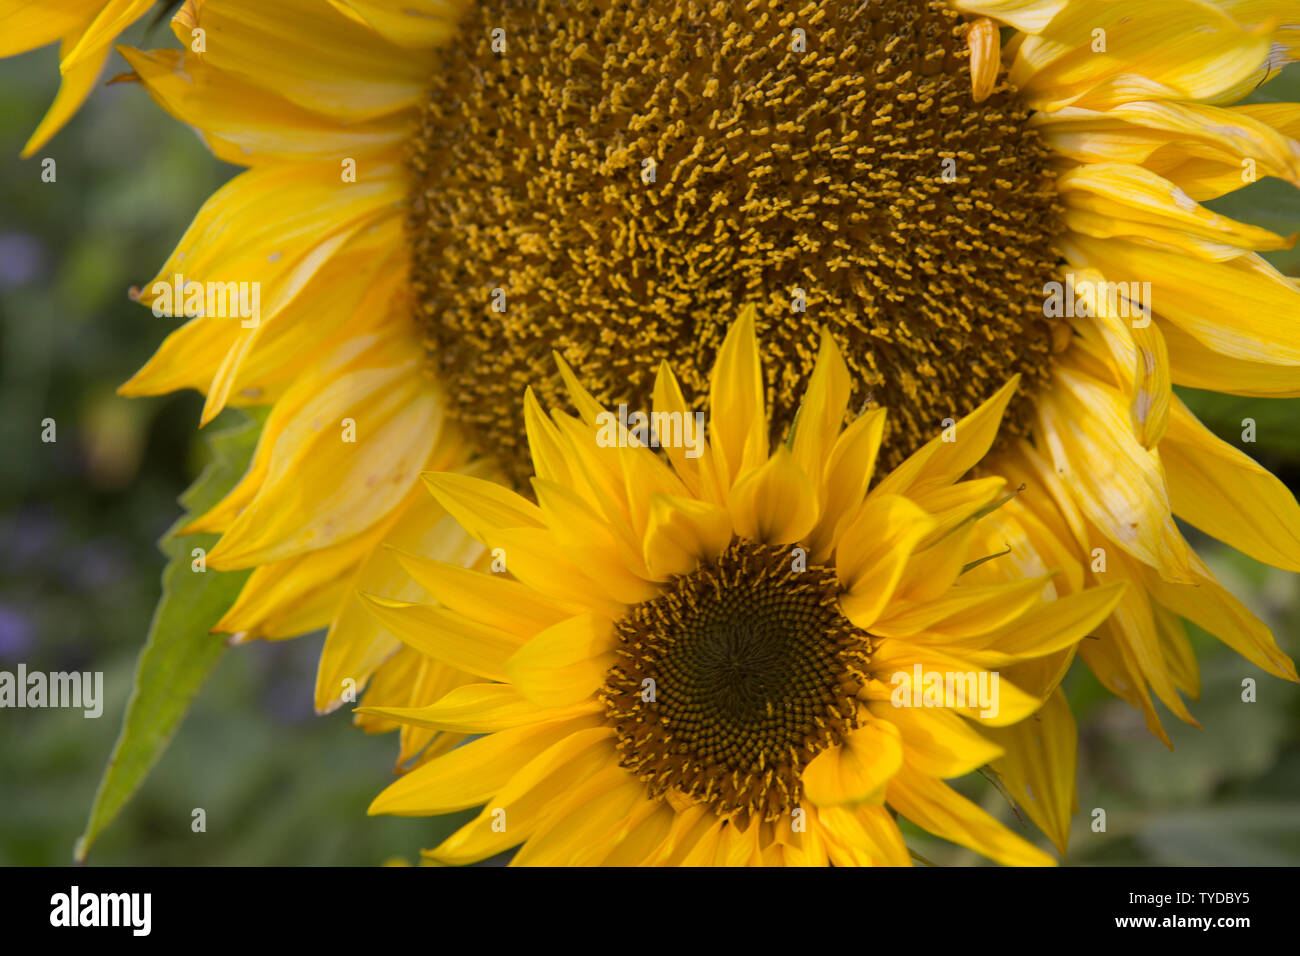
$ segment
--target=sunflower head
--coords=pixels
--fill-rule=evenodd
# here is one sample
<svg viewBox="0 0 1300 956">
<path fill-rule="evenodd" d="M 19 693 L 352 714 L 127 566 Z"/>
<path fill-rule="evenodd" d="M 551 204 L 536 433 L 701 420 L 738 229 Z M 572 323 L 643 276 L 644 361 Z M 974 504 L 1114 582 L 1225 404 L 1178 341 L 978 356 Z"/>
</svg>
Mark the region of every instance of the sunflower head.
<svg viewBox="0 0 1300 956">
<path fill-rule="evenodd" d="M 990 446 L 1014 382 L 870 488 L 885 420 L 879 409 L 845 421 L 851 375 L 827 334 L 794 424 L 780 444 L 771 449 L 752 306 L 728 331 L 710 385 L 710 415 L 695 439 L 696 418 L 667 365 L 658 369 L 651 413 L 604 410 L 559 360 L 577 416 L 556 409 L 546 416 L 531 391 L 524 401 L 536 504 L 498 485 L 457 474 L 427 474 L 426 482 L 441 504 L 484 544 L 491 569 L 476 573 L 408 554 L 402 560 L 441 607 L 368 598 L 381 622 L 416 650 L 490 682 L 464 685 L 428 708 L 365 707 L 368 715 L 484 737 L 420 765 L 377 799 L 373 812 L 421 813 L 485 803 L 484 813 L 431 854 L 446 863 L 479 859 L 524 842 L 518 862 L 908 862 L 889 807 L 940 834 L 1007 862 L 1046 862 L 1048 858 L 941 783 L 1003 756 L 978 727 L 1014 725 L 1042 702 L 999 676 L 997 668 L 1068 649 L 1115 605 L 1117 587 L 1056 599 L 1048 577 L 1004 579 L 989 557 L 978 519 L 1004 499 L 1002 478 L 958 481 Z M 930 676 L 995 690 L 996 702 L 939 692 Z"/>
</svg>

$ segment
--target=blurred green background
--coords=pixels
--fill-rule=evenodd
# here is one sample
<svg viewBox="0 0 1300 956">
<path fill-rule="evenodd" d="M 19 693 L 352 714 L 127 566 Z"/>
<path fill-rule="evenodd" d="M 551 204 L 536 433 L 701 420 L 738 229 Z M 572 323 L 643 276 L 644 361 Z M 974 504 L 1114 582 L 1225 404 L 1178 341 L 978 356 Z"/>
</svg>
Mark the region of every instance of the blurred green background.
<svg viewBox="0 0 1300 956">
<path fill-rule="evenodd" d="M 50 48 L 0 62 L 0 444 L 10 452 L 0 456 L 0 670 L 25 662 L 30 671 L 103 670 L 105 713 L 96 721 L 68 709 L 0 711 L 0 864 L 69 864 L 125 708 L 135 660 L 157 598 L 163 560 L 154 543 L 180 513 L 176 500 L 205 462 L 196 393 L 128 402 L 113 391 L 145 361 L 173 324 L 128 301 L 127 288 L 150 279 L 207 195 L 237 171 L 214 160 L 192 132 L 169 118 L 132 83 L 99 88 L 74 121 L 34 160 L 16 158 L 58 88 L 57 52 Z M 368 737 L 351 728 L 346 712 L 315 718 L 309 704 L 321 634 L 279 644 L 255 643 L 226 655 L 169 750 L 120 819 L 101 838 L 89 857 L 92 864 L 376 864 L 434 844 L 454 821 L 366 818 L 364 809 L 391 775 L 396 740 Z M 1080 724 L 1079 804 L 1068 863 L 1300 864 L 1300 689 L 1261 673 L 1203 633 L 1194 633 L 1205 689 L 1191 709 L 1207 729 L 1199 731 L 1161 713 L 1176 745 L 1172 754 L 1146 732 L 1140 713 L 1109 697 L 1080 665 L 1066 684 Z M 1300 403 L 1182 393 L 1217 435 L 1239 445 L 1242 417 L 1256 418 L 1259 443 L 1246 449 L 1294 489 L 1300 487 Z M 1215 571 L 1274 630 L 1285 652 L 1300 656 L 1300 577 L 1259 565 L 1187 529 Z M 1211 205 L 1220 211 L 1288 235 L 1300 228 L 1300 194 L 1281 182 L 1266 180 Z M 913 832 L 909 843 L 936 863 L 977 863 L 973 855 Z M 1254 95 L 1261 100 L 1300 100 L 1300 72 L 1295 68 Z M 1004 799 L 975 777 L 962 787 L 1015 827 Z M 173 45 L 168 31 L 139 24 L 123 39 L 138 45 Z M 1288 275 L 1300 275 L 1300 250 L 1269 256 Z M 40 442 L 40 422 L 50 416 L 58 422 L 58 443 Z M 1091 833 L 1087 811 L 1106 808 L 1108 832 Z M 57 183 L 41 183 L 40 156 L 57 160 Z M 1241 679 L 1258 681 L 1258 703 L 1240 702 Z M 206 810 L 207 832 L 191 832 L 191 809 Z M 128 69 L 116 54 L 106 76 Z"/>
</svg>

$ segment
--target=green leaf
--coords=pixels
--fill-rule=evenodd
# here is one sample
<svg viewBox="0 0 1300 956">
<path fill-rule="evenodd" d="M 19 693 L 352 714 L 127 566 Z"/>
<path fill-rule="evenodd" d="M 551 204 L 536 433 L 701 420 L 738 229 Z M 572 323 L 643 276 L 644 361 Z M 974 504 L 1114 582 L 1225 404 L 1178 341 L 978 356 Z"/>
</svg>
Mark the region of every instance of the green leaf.
<svg viewBox="0 0 1300 956">
<path fill-rule="evenodd" d="M 219 536 L 212 534 L 177 535 L 178 530 L 217 503 L 245 473 L 261 430 L 262 418 L 241 413 L 244 420 L 229 429 L 212 434 L 209 440 L 212 459 L 196 481 L 179 499 L 187 513 L 160 539 L 159 546 L 169 559 L 162 576 L 162 591 L 136 671 L 134 686 L 119 735 L 96 794 L 87 825 L 74 850 L 76 862 L 83 862 L 92 844 L 123 809 L 163 753 L 204 682 L 225 651 L 224 640 L 210 631 L 234 602 L 250 572 L 192 571 L 193 548 L 211 549 Z"/>
</svg>

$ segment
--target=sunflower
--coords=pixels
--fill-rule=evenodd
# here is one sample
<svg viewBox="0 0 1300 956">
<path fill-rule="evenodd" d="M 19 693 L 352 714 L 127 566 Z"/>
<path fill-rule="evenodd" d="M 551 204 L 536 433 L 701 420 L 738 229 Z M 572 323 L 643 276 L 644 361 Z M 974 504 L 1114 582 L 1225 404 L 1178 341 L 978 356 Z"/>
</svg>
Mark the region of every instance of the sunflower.
<svg viewBox="0 0 1300 956">
<path fill-rule="evenodd" d="M 454 524 L 422 500 L 415 474 L 436 458 L 499 474 L 522 489 L 530 472 L 516 401 L 527 386 L 551 408 L 568 396 L 548 357 L 555 349 L 602 403 L 649 406 L 656 361 L 673 360 L 688 408 L 704 408 L 712 365 L 737 304 L 753 304 L 767 360 L 763 385 L 773 439 L 788 430 L 827 329 L 850 371 L 850 406 L 889 409 L 881 464 L 897 467 L 1019 375 L 986 471 L 1027 490 L 986 520 L 1024 573 L 1057 568 L 1074 592 L 1088 582 L 1129 581 L 1122 605 L 1081 655 L 1108 688 L 1140 707 L 1162 737 L 1155 698 L 1184 720 L 1199 686 L 1182 619 L 1202 625 L 1266 671 L 1295 680 L 1295 668 L 1263 625 L 1221 586 L 1184 540 L 1173 515 L 1274 566 L 1300 570 L 1300 506 L 1272 475 L 1202 427 L 1172 392 L 1173 383 L 1242 395 L 1300 395 L 1299 289 L 1257 255 L 1290 242 L 1200 206 L 1260 175 L 1300 184 L 1300 106 L 1232 105 L 1298 55 L 1300 36 L 1290 0 L 880 0 L 787 4 L 772 0 L 483 0 L 283 0 L 190 0 L 172 21 L 182 43 L 203 26 L 207 52 L 124 50 L 140 82 L 162 106 L 197 130 L 218 157 L 249 168 L 211 199 L 140 301 L 159 307 L 159 289 L 185 282 L 260 282 L 270 303 L 256 327 L 202 314 L 178 329 L 123 391 L 151 395 L 191 386 L 207 393 L 204 422 L 228 404 L 273 404 L 270 426 L 245 484 L 196 527 L 225 533 L 209 564 L 258 569 L 222 627 L 248 637 L 282 637 L 328 623 L 316 706 L 337 707 L 346 677 L 426 700 L 466 675 L 430 665 L 364 616 L 353 593 L 374 566 L 395 587 L 400 573 L 380 543 L 397 531 L 435 537 Z M 1071 796 L 1040 774 L 1074 759 L 1069 708 L 1051 706 L 1023 736 L 1039 750 L 1007 785 L 1059 843 Z M 1070 650 L 1011 668 L 1036 697 L 1049 700 Z M 356 443 L 330 442 L 341 415 L 358 408 Z M 472 543 L 453 536 L 443 546 L 482 561 Z"/>
<path fill-rule="evenodd" d="M 438 604 L 366 596 L 377 617 L 415 651 L 479 678 L 425 708 L 366 707 L 369 714 L 430 729 L 483 735 L 401 777 L 374 801 L 371 813 L 435 814 L 483 804 L 482 812 L 427 855 L 438 863 L 469 863 L 518 847 L 517 864 L 907 865 L 910 861 L 895 815 L 1006 864 L 1045 865 L 1050 859 L 942 782 L 997 760 L 1005 753 L 977 728 L 1021 722 L 1042 703 L 996 673 L 1007 664 L 1069 649 L 1112 610 L 1124 586 L 1115 584 L 1048 601 L 1050 576 L 998 579 L 975 526 L 1003 495 L 1003 478 L 957 481 L 991 444 L 1014 380 L 956 425 L 950 442 L 938 436 L 868 490 L 878 457 L 886 412 L 872 409 L 844 426 L 851 374 L 832 338 L 824 336 L 798 418 L 786 441 L 770 450 L 753 305 L 726 334 L 709 387 L 710 418 L 693 414 L 667 362 L 657 369 L 653 411 L 631 427 L 596 401 L 557 355 L 576 415 L 544 408 L 529 389 L 523 415 L 534 468 L 532 501 L 497 484 L 457 473 L 424 475 L 429 490 L 501 563 L 485 574 L 409 553 L 399 557 Z M 961 675 L 969 687 L 993 687 L 997 703 L 982 710 L 970 693 L 942 694 L 938 675 Z"/>
<path fill-rule="evenodd" d="M 156 0 L 58 0 L 36 3 L 31 0 L 0 0 L 0 58 L 40 48 L 56 41 L 60 41 L 60 70 L 62 77 L 59 93 L 45 116 L 23 149 L 22 157 L 29 157 L 47 143 L 71 118 L 85 101 L 101 72 L 115 39 L 149 10 Z"/>
</svg>

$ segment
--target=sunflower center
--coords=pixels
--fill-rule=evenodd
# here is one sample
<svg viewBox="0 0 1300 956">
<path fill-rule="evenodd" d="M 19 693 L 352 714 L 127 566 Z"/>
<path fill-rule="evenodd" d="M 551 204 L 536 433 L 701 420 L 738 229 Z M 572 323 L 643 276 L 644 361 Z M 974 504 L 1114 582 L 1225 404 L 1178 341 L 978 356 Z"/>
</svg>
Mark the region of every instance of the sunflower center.
<svg viewBox="0 0 1300 956">
<path fill-rule="evenodd" d="M 853 373 L 856 402 L 889 406 L 891 434 L 881 456 L 889 467 L 989 396 L 1016 371 L 1025 377 L 1003 435 L 1023 433 L 1033 412 L 1033 395 L 1049 376 L 1053 329 L 1042 313 L 1042 286 L 1053 277 L 1059 214 L 1047 149 L 1027 123 L 1029 113 L 1005 81 L 982 103 L 973 102 L 965 22 L 940 0 L 485 0 L 468 11 L 455 41 L 438 53 L 423 122 L 411 146 L 413 280 L 431 368 L 447 385 L 454 411 L 518 479 L 530 474 L 518 411 L 522 390 L 534 385 L 544 406 L 565 404 L 550 352 L 559 351 L 600 401 L 647 409 L 656 366 L 668 358 L 697 409 L 707 396 L 707 377 L 728 325 L 746 302 L 758 307 L 774 438 L 787 429 L 816 355 L 820 327 L 832 331 Z"/>
<path fill-rule="evenodd" d="M 821 750 L 839 743 L 856 724 L 855 694 L 863 687 L 871 639 L 842 616 L 838 606 L 839 584 L 833 569 L 815 566 L 800 570 L 790 547 L 758 545 L 736 538 L 717 560 L 673 581 L 661 596 L 633 608 L 617 625 L 619 662 L 610 669 L 602 693 L 607 719 L 616 732 L 621 764 L 643 780 L 654 797 L 671 791 L 710 804 L 718 814 L 776 819 L 798 805 L 802 769 Z"/>
</svg>

